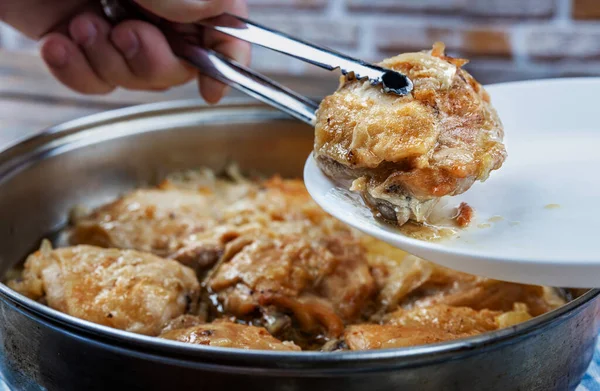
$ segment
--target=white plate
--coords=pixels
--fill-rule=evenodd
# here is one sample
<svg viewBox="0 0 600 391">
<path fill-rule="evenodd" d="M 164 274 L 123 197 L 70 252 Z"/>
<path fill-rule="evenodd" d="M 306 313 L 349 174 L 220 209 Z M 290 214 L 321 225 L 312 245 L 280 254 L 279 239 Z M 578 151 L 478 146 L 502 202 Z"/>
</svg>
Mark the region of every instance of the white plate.
<svg viewBox="0 0 600 391">
<path fill-rule="evenodd" d="M 374 219 L 368 209 L 344 196 L 318 168 L 312 156 L 307 161 L 304 173 L 307 188 L 314 200 L 333 216 L 366 233 L 423 258 L 457 270 L 508 281 L 567 287 L 600 288 L 600 149 L 600 78 L 582 78 L 532 81 L 499 84 L 486 87 L 504 124 L 508 158 L 501 169 L 493 172 L 486 182 L 476 184 L 465 194 L 447 199 L 453 206 L 465 201 L 476 210 L 476 218 L 468 228 L 459 232 L 457 236 L 437 242 L 427 242 L 408 237 Z"/>
</svg>

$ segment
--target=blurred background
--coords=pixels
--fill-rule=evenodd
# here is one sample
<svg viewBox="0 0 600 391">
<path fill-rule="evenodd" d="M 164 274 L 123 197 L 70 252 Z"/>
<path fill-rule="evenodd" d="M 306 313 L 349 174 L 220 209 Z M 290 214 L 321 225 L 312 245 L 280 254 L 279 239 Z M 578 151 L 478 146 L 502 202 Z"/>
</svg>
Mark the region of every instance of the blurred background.
<svg viewBox="0 0 600 391">
<path fill-rule="evenodd" d="M 248 0 L 252 19 L 266 25 L 369 61 L 376 61 L 401 52 L 429 49 L 435 41 L 444 41 L 450 55 L 463 56 L 472 60 L 466 67 L 484 84 L 506 81 L 538 78 L 600 75 L 600 0 Z M 8 121 L 3 113 L 8 111 L 14 117 L 14 110 L 22 107 L 19 102 L 12 106 L 2 102 L 2 97 L 11 96 L 17 98 L 23 94 L 36 95 L 40 98 L 59 100 L 67 111 L 71 102 L 84 100 L 90 108 L 105 109 L 128 104 L 159 100 L 184 98 L 198 96 L 193 84 L 161 94 L 152 94 L 118 90 L 109 97 L 85 97 L 77 96 L 51 80 L 36 54 L 36 43 L 28 40 L 6 26 L 0 26 L 0 123 Z M 309 96 L 321 96 L 332 91 L 337 84 L 337 76 L 271 51 L 256 48 L 253 55 L 253 67 Z M 65 118 L 53 112 L 44 120 L 57 122 Z M 233 93 L 230 100 L 240 96 Z"/>
<path fill-rule="evenodd" d="M 251 17 L 257 21 L 316 43 L 328 46 L 369 61 L 375 61 L 401 52 L 428 49 L 435 40 L 446 42 L 448 53 L 471 58 L 470 70 L 484 83 L 531 78 L 600 74 L 600 1 L 596 0 L 249 0 Z M 254 67 L 264 72 L 283 75 L 312 74 L 315 69 L 308 65 L 266 50 L 256 49 L 254 57 Z M 0 27 L 0 46 L 8 50 L 35 50 L 36 45 L 5 26 Z"/>
</svg>

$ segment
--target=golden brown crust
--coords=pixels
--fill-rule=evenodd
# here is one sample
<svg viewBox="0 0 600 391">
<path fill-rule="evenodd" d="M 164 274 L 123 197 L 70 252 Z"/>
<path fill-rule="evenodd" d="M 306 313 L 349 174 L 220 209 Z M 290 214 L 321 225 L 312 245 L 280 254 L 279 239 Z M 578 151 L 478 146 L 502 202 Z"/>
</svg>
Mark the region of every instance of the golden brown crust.
<svg viewBox="0 0 600 391">
<path fill-rule="evenodd" d="M 464 62 L 444 56 L 443 49 L 438 46 L 431 52 L 407 53 L 385 60 L 379 65 L 405 73 L 413 82 L 415 88 L 409 95 L 402 97 L 384 93 L 380 88 L 371 86 L 365 81 L 343 80 L 338 91 L 323 100 L 317 114 L 314 151 L 318 163 L 325 173 L 337 179 L 344 176 L 353 178 L 366 177 L 369 185 L 362 192 L 370 192 L 371 198 L 382 198 L 396 205 L 391 196 L 400 195 L 424 201 L 448 195 L 455 195 L 466 191 L 475 180 L 485 180 L 491 171 L 500 168 L 506 156 L 503 140 L 503 128 L 486 92 L 461 66 Z M 423 216 L 413 213 L 411 219 L 422 220 Z"/>
<path fill-rule="evenodd" d="M 13 288 L 34 299 L 43 299 L 51 307 L 67 314 L 96 323 L 141 334 L 157 335 L 168 321 L 193 309 L 197 304 L 200 287 L 192 270 L 172 260 L 163 259 L 153 255 L 130 250 L 105 249 L 85 245 L 52 250 L 46 242 L 40 250 L 32 254 L 26 261 L 22 281 L 12 284 Z"/>
<path fill-rule="evenodd" d="M 379 291 L 379 300 L 386 312 L 392 311 L 398 308 L 410 309 L 415 307 L 428 308 L 438 305 L 444 305 L 456 307 L 467 307 L 477 310 L 488 310 L 506 312 L 513 311 L 515 303 L 523 303 L 531 315 L 536 316 L 552 310 L 565 303 L 563 299 L 557 296 L 554 289 L 537 286 L 500 281 L 472 275 L 452 270 L 415 257 L 376 239 L 366 237 L 362 240 L 368 255 L 368 260 Z"/>
<path fill-rule="evenodd" d="M 305 332 L 318 334 L 323 327 L 329 335 L 338 336 L 343 328 L 343 321 L 353 321 L 360 317 L 374 296 L 375 284 L 372 278 L 360 243 L 348 235 L 324 237 L 318 242 L 312 243 L 299 236 L 284 236 L 275 234 L 268 236 L 261 236 L 247 240 L 226 256 L 207 282 L 209 289 L 216 294 L 223 306 L 225 312 L 241 317 L 250 315 L 262 306 L 271 305 L 294 314 L 300 325 Z"/>
<path fill-rule="evenodd" d="M 275 338 L 264 328 L 238 324 L 227 321 L 215 321 L 209 324 L 203 324 L 185 328 L 170 330 L 160 335 L 161 338 L 173 340 L 186 343 L 218 347 L 265 350 L 292 351 L 302 350 L 292 342 L 283 342 Z"/>
<path fill-rule="evenodd" d="M 206 231 L 213 228 L 219 215 L 212 195 L 195 191 L 178 189 L 140 189 L 132 192 L 111 203 L 97 209 L 88 214 L 77 219 L 70 233 L 70 243 L 75 244 L 86 244 L 98 246 L 131 249 L 152 253 L 164 257 L 172 256 L 187 244 L 185 239 L 193 233 Z M 189 260 L 188 265 L 193 266 L 193 261 Z"/>
<path fill-rule="evenodd" d="M 474 216 L 474 211 L 472 207 L 463 201 L 458 207 L 457 214 L 455 218 L 456 224 L 460 227 L 467 227 L 471 222 Z"/>
<path fill-rule="evenodd" d="M 175 259 L 201 273 L 211 268 L 221 256 L 227 243 L 240 236 L 274 229 L 281 232 L 318 236 L 326 232 L 349 231 L 347 227 L 329 216 L 312 201 L 301 181 L 287 180 L 276 177 L 264 181 L 252 182 L 241 180 L 236 181 L 219 179 L 203 170 L 173 176 L 162 182 L 158 188 L 136 190 L 123 196 L 115 201 L 87 213 L 82 213 L 74 219 L 69 238 L 70 245 L 85 244 L 106 247 L 133 249 Z"/>
<path fill-rule="evenodd" d="M 416 327 L 403 327 L 392 325 L 363 324 L 349 326 L 344 333 L 344 339 L 346 343 L 351 350 L 361 350 L 384 349 L 405 347 L 437 343 L 454 339 L 459 338 L 458 336 L 452 334 L 436 328 Z"/>
<path fill-rule="evenodd" d="M 491 311 L 486 309 L 478 311 L 468 307 L 455 307 L 439 304 L 424 308 L 414 308 L 410 310 L 400 309 L 386 316 L 385 323 L 395 325 L 407 327 L 417 327 L 436 328 L 451 334 L 458 336 L 476 335 L 481 333 L 498 329 L 498 325 L 496 318 L 503 313 L 499 311 Z"/>
<path fill-rule="evenodd" d="M 515 305 L 512 311 L 505 312 L 486 310 L 476 310 L 466 307 L 456 307 L 440 304 L 422 308 L 417 307 L 409 310 L 401 309 L 385 316 L 383 325 L 357 325 L 348 327 L 344 335 L 345 343 L 353 350 L 364 350 L 411 346 L 435 343 L 472 336 L 510 326 L 527 320 L 531 318 L 525 305 L 521 304 Z"/>
<path fill-rule="evenodd" d="M 102 213 L 111 213 L 123 240 L 134 242 L 145 232 L 133 232 L 138 223 L 150 221 L 149 227 L 158 227 L 148 218 L 167 214 L 169 209 L 206 205 L 216 193 L 228 203 L 218 206 L 217 218 L 207 218 L 201 209 L 187 213 L 188 226 L 196 226 L 195 218 L 212 227 L 206 231 L 172 235 L 176 242 L 201 246 L 185 248 L 193 259 L 194 251 L 206 251 L 211 245 L 221 259 L 203 279 L 205 288 L 199 308 L 195 309 L 199 286 L 191 270 L 173 261 L 142 252 L 82 246 L 53 250 L 47 243 L 27 261 L 22 278 L 8 283 L 16 290 L 72 315 L 112 327 L 152 335 L 161 332 L 173 339 L 215 346 L 266 349 L 319 349 L 328 350 L 397 347 L 438 342 L 472 335 L 519 323 L 563 304 L 564 300 L 546 288 L 502 282 L 464 274 L 438 266 L 356 232 L 329 216 L 312 201 L 301 181 L 276 178 L 253 182 L 230 182 L 223 186 L 200 186 L 196 183 L 168 181 L 150 192 L 166 192 L 165 199 L 138 190 L 92 214 L 100 222 Z M 203 201 L 189 203 L 161 202 L 180 192 Z M 159 230 L 151 231 L 149 237 L 159 237 Z M 232 322 L 222 326 L 223 317 Z M 293 340 L 297 346 L 281 341 Z M 141 213 L 148 208 L 154 213 Z"/>
</svg>

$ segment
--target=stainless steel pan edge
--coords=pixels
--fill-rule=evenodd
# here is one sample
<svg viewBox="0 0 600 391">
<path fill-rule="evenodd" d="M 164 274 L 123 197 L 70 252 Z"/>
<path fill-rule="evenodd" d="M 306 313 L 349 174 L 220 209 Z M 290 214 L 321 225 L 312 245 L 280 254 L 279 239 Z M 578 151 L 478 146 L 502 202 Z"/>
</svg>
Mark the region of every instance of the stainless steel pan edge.
<svg viewBox="0 0 600 391">
<path fill-rule="evenodd" d="M 194 360 L 172 357 L 119 346 L 113 343 L 102 342 L 28 316 L 5 305 L 5 301 L 0 301 L 0 366 L 4 378 L 14 390 L 150 390 L 219 388 L 230 389 L 242 387 L 246 390 L 382 390 L 492 390 L 561 391 L 574 389 L 584 374 L 594 350 L 594 338 L 590 328 L 598 306 L 581 307 L 568 322 L 556 322 L 541 333 L 536 333 L 470 357 L 459 355 L 439 362 L 419 363 L 401 368 L 389 368 L 382 359 L 382 368 L 362 368 L 350 365 L 344 370 L 333 371 L 322 369 L 320 364 L 304 360 L 295 366 L 276 370 L 258 367 L 252 368 L 242 363 L 237 365 L 214 364 L 201 358 Z M 571 338 L 560 338 L 570 334 Z"/>
<path fill-rule="evenodd" d="M 280 352 L 214 348 L 214 347 L 193 345 L 126 332 L 79 319 L 57 311 L 27 298 L 13 291 L 4 284 L 0 284 L 0 299 L 13 310 L 47 325 L 81 337 L 95 339 L 98 343 L 116 346 L 141 352 L 194 360 L 200 359 L 225 365 L 240 365 L 252 372 L 251 368 L 288 369 L 298 369 L 297 364 L 308 363 L 319 366 L 315 370 L 320 373 L 343 373 L 351 370 L 356 372 L 355 366 L 360 366 L 362 370 L 386 370 L 412 367 L 418 365 L 433 364 L 450 359 L 484 353 L 488 350 L 500 348 L 507 344 L 517 343 L 521 338 L 526 338 L 541 332 L 554 323 L 559 324 L 568 321 L 589 306 L 597 305 L 596 312 L 600 316 L 600 303 L 595 303 L 600 295 L 600 290 L 591 290 L 566 305 L 551 312 L 515 326 L 497 331 L 455 341 L 408 348 L 350 352 L 323 353 L 317 352 Z M 311 372 L 308 368 L 300 368 L 305 376 Z M 600 325 L 596 325 L 597 332 Z"/>
<path fill-rule="evenodd" d="M 557 346 L 543 346 L 548 353 L 565 344 L 580 358 L 570 360 L 572 368 L 565 374 L 557 373 L 558 364 L 542 366 L 553 370 L 556 384 L 569 388 L 578 381 L 590 359 L 598 329 L 598 290 L 590 291 L 566 305 L 550 313 L 509 329 L 448 343 L 404 349 L 326 354 L 311 352 L 294 353 L 263 352 L 193 346 L 141 336 L 89 323 L 60 313 L 17 294 L 1 283 L 0 288 L 0 304 L 3 356 L 23 359 L 26 355 L 18 348 L 19 344 L 28 346 L 39 337 L 34 347 L 39 350 L 48 337 L 66 339 L 73 346 L 80 344 L 91 351 L 100 352 L 143 362 L 161 362 L 167 368 L 191 368 L 192 372 L 215 374 L 225 372 L 242 376 L 294 379 L 299 378 L 336 378 L 343 374 L 352 378 L 362 374 L 388 372 L 386 381 L 379 380 L 380 385 L 409 386 L 424 383 L 423 370 L 437 368 L 441 373 L 439 377 L 459 387 L 450 389 L 464 389 L 464 379 L 450 379 L 454 372 L 458 377 L 466 368 L 445 373 L 443 368 L 449 368 L 461 362 L 474 371 L 481 370 L 476 363 L 486 363 L 482 357 L 499 355 L 508 358 L 520 350 L 524 363 L 532 358 L 527 355 L 544 353 L 539 344 L 553 344 Z M 217 123 L 238 126 L 251 123 L 261 124 L 279 120 L 282 124 L 296 124 L 277 113 L 252 103 L 221 107 L 206 107 L 192 101 L 146 105 L 99 114 L 54 127 L 0 152 L 0 185 L 41 160 L 91 145 L 147 132 L 166 132 L 169 127 L 186 126 L 201 127 Z M 40 373 L 39 361 L 33 368 L 27 379 L 35 378 L 37 383 L 49 382 Z M 545 382 L 519 379 L 510 376 L 512 384 L 548 386 Z M 306 132 L 305 137 L 311 138 L 310 128 L 296 125 L 290 132 Z M 346 389 L 355 389 L 361 382 L 342 382 Z M 296 389 L 294 384 L 305 384 L 298 380 L 281 389 Z M 550 388 L 491 388 L 486 389 L 554 389 Z M 472 384 L 480 384 L 481 376 L 474 376 Z M 125 122 L 144 126 L 122 127 Z M 544 360 L 565 360 L 555 355 Z M 5 357 L 3 365 L 7 368 L 11 366 Z M 339 387 L 325 381 L 333 390 Z M 232 384 L 241 380 L 231 376 Z M 36 330 L 27 335 L 23 330 Z M 559 335 L 570 337 L 560 341 Z M 8 372 L 20 372 L 10 367 Z M 508 374 L 515 370 L 507 367 Z M 424 387 L 419 389 L 441 389 Z M 500 381 L 499 386 L 508 384 Z"/>
<path fill-rule="evenodd" d="M 248 119 L 248 114 L 257 122 L 273 119 L 292 119 L 287 116 L 268 107 L 252 103 L 247 103 L 247 100 L 239 100 L 225 106 L 207 106 L 202 100 L 183 100 L 176 101 L 146 104 L 103 112 L 76 119 L 48 128 L 28 137 L 0 147 L 0 182 L 6 180 L 6 176 L 9 172 L 14 173 L 17 166 L 33 162 L 44 157 L 46 153 L 66 152 L 58 147 L 79 141 L 85 140 L 85 144 L 96 142 L 139 132 L 134 129 L 105 132 L 95 132 L 95 137 L 92 141 L 85 132 L 91 128 L 107 127 L 113 124 L 119 124 L 125 121 L 149 119 L 166 116 L 189 115 L 196 116 L 196 120 L 186 117 L 186 124 L 200 126 L 206 122 L 215 123 L 237 123 Z M 151 127 L 147 127 L 146 131 L 157 131 L 164 130 L 164 122 L 160 122 Z M 238 118 L 241 113 L 244 117 Z M 73 139 L 68 137 L 74 135 Z M 77 144 L 72 147 L 81 146 Z"/>
</svg>

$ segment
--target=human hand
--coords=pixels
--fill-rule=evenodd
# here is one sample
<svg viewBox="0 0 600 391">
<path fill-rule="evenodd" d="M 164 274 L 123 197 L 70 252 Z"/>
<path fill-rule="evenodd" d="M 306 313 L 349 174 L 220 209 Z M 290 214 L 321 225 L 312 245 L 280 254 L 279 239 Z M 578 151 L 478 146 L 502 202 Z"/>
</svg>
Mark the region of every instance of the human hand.
<svg viewBox="0 0 600 391">
<path fill-rule="evenodd" d="M 206 76 L 198 74 L 196 70 L 175 56 L 162 33 L 151 24 L 140 21 L 128 21 L 112 26 L 103 15 L 98 0 L 5 0 L 0 3 L 0 18 L 30 37 L 41 40 L 41 55 L 53 75 L 61 82 L 73 90 L 87 94 L 102 94 L 110 92 L 117 87 L 135 90 L 164 90 L 187 82 L 197 77 L 201 94 L 208 103 L 217 103 L 225 93 L 226 86 Z M 247 16 L 246 0 L 135 0 L 139 5 L 160 16 L 171 21 L 185 23 L 212 17 L 227 12 L 242 16 Z M 206 31 L 205 45 L 247 66 L 250 59 L 250 46 L 246 43 L 213 31 Z"/>
</svg>

